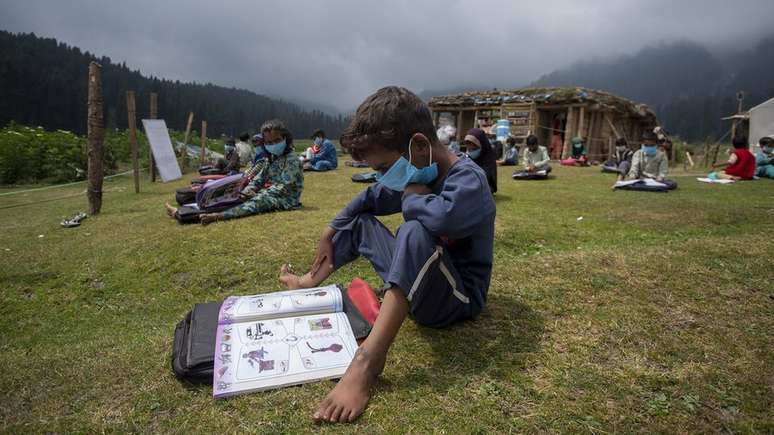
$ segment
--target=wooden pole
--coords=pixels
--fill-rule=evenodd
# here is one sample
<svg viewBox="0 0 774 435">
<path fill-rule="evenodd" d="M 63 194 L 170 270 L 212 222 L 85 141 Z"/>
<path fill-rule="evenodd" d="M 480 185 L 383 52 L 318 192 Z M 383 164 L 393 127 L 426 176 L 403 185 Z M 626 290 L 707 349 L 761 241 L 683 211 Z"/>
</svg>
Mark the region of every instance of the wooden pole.
<svg viewBox="0 0 774 435">
<path fill-rule="evenodd" d="M 457 135 L 457 141 L 461 143 L 465 133 L 463 132 L 462 127 L 462 111 L 457 112 L 457 132 L 456 137 Z"/>
<path fill-rule="evenodd" d="M 561 159 L 565 159 L 569 156 L 571 140 L 574 134 L 574 125 L 575 119 L 574 112 L 575 112 L 573 107 L 568 107 L 566 122 L 565 127 L 565 134 L 563 147 L 561 157 Z"/>
<path fill-rule="evenodd" d="M 158 97 L 156 93 L 150 93 L 150 119 L 157 119 L 158 114 L 157 109 L 157 103 Z M 150 159 L 150 170 L 151 182 L 156 182 L 156 177 L 155 160 L 152 153 L 152 150 L 149 149 Z"/>
<path fill-rule="evenodd" d="M 688 163 L 689 163 L 691 168 L 695 167 L 694 166 L 694 162 L 691 156 L 690 152 L 685 151 L 687 152 L 685 152 L 687 159 Z"/>
<path fill-rule="evenodd" d="M 139 193 L 139 175 L 138 146 L 136 132 L 136 106 L 135 91 L 127 91 L 127 97 L 126 95 L 127 105 L 128 123 L 133 169 L 133 174 L 135 189 L 135 193 Z"/>
<path fill-rule="evenodd" d="M 742 110 L 743 95 L 744 95 L 742 91 L 738 91 L 740 92 L 737 92 L 737 97 L 738 105 L 736 114 L 738 115 L 741 114 Z M 734 118 L 732 122 L 731 136 L 732 140 L 736 137 L 736 132 L 738 120 L 738 118 Z"/>
<path fill-rule="evenodd" d="M 607 113 L 605 116 L 606 121 L 615 135 L 616 137 L 616 139 L 621 138 L 621 136 L 613 123 Z"/>
<path fill-rule="evenodd" d="M 194 116 L 194 112 L 189 112 L 188 120 L 187 121 L 187 125 L 184 137 L 184 141 L 181 158 L 182 158 L 182 166 L 184 169 L 188 167 L 187 145 L 189 138 L 193 120 Z"/>
<path fill-rule="evenodd" d="M 204 165 L 205 159 L 206 140 L 207 136 L 206 137 L 207 122 L 203 120 L 201 126 L 201 137 L 200 160 L 200 166 Z"/>
<path fill-rule="evenodd" d="M 103 157 L 104 125 L 103 102 L 101 83 L 101 65 L 93 61 L 89 64 L 88 81 L 88 112 L 87 123 L 88 145 L 88 182 L 87 195 L 90 215 L 95 215 L 100 213 L 102 201 L 103 169 Z"/>
</svg>

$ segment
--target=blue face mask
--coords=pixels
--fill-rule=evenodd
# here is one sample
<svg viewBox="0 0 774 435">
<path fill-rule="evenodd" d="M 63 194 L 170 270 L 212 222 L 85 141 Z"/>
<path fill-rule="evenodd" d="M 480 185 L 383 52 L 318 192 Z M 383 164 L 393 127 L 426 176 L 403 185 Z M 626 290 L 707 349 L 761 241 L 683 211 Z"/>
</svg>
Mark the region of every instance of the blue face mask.
<svg viewBox="0 0 774 435">
<path fill-rule="evenodd" d="M 224 145 L 224 149 L 226 154 L 229 154 L 235 150 L 235 146 L 233 145 Z"/>
<path fill-rule="evenodd" d="M 411 162 L 411 140 L 409 146 L 409 160 L 402 156 L 383 174 L 377 175 L 377 181 L 384 186 L 393 191 L 402 192 L 408 184 L 419 184 L 428 185 L 437 179 L 438 175 L 438 167 L 437 163 L 432 162 L 432 147 L 430 151 L 430 165 L 421 169 L 414 166 Z"/>
<path fill-rule="evenodd" d="M 774 148 L 769 147 L 765 146 L 767 147 L 762 147 L 762 151 L 766 154 L 771 154 L 774 150 Z"/>
<path fill-rule="evenodd" d="M 477 148 L 477 149 L 470 150 L 467 154 L 469 158 L 473 159 L 477 159 L 480 157 L 481 153 L 481 148 Z"/>
<path fill-rule="evenodd" d="M 655 156 L 657 152 L 657 148 L 656 145 L 649 145 L 651 146 L 646 145 L 642 145 L 642 149 L 644 154 L 650 156 Z"/>
<path fill-rule="evenodd" d="M 314 139 L 314 144 L 318 146 L 322 145 L 323 141 L 324 140 L 320 137 L 318 137 Z"/>
<path fill-rule="evenodd" d="M 286 142 L 287 141 L 283 140 L 281 142 L 274 144 L 265 144 L 265 147 L 268 152 L 276 156 L 278 156 L 284 153 L 286 146 Z"/>
</svg>

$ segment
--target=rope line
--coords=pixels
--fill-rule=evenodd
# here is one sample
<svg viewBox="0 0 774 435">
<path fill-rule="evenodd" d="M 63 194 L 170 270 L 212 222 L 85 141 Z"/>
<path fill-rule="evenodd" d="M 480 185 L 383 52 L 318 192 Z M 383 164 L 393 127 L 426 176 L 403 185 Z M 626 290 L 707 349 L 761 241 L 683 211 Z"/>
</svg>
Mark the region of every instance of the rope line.
<svg viewBox="0 0 774 435">
<path fill-rule="evenodd" d="M 0 196 L 6 196 L 30 192 L 34 192 L 56 188 L 71 186 L 79 184 L 88 182 L 88 180 L 82 180 L 74 182 L 62 184 L 47 186 L 36 188 L 10 192 L 0 193 Z M 108 179 L 129 174 L 133 172 L 133 169 L 125 172 L 104 177 L 103 179 Z M 140 171 L 147 169 L 148 168 L 141 168 Z"/>
</svg>

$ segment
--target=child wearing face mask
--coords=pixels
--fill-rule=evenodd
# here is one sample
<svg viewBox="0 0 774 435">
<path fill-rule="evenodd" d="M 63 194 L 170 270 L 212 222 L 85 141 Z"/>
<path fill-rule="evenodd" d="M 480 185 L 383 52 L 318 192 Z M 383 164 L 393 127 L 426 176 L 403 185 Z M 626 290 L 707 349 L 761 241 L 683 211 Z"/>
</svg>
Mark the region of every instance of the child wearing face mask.
<svg viewBox="0 0 774 435">
<path fill-rule="evenodd" d="M 762 177 L 774 179 L 774 138 L 770 137 L 764 137 L 759 140 L 759 151 L 756 155 L 756 171 L 755 175 L 758 177 Z"/>
<path fill-rule="evenodd" d="M 560 161 L 560 165 L 571 166 L 589 166 L 586 149 L 583 137 L 575 137 L 572 139 L 571 156 L 568 158 Z"/>
<path fill-rule="evenodd" d="M 625 138 L 618 138 L 616 141 L 615 152 L 612 158 L 605 162 L 602 166 L 602 172 L 609 173 L 614 173 L 618 174 L 618 181 L 623 180 L 629 172 L 631 165 L 634 152 L 628 148 L 628 144 Z"/>
<path fill-rule="evenodd" d="M 664 185 L 663 190 L 671 190 L 677 188 L 677 182 L 666 178 L 668 174 L 668 159 L 665 152 L 658 150 L 656 135 L 647 130 L 643 136 L 641 149 L 638 150 L 633 154 L 631 166 L 626 178 L 629 180 L 637 180 L 652 179 Z M 647 186 L 641 186 L 634 185 L 626 187 L 630 190 L 657 190 L 651 189 Z"/>
<path fill-rule="evenodd" d="M 467 156 L 485 171 L 490 189 L 493 194 L 497 191 L 497 166 L 495 153 L 484 131 L 478 128 L 472 128 L 467 133 L 463 140 L 463 144 L 466 146 Z"/>
<path fill-rule="evenodd" d="M 335 146 L 330 140 L 326 139 L 325 134 L 323 130 L 316 130 L 311 137 L 314 142 L 313 146 L 307 150 L 307 154 L 305 157 L 304 170 L 308 170 L 321 172 L 331 170 L 337 168 L 337 154 Z"/>
<path fill-rule="evenodd" d="M 392 86 L 378 90 L 361 104 L 343 138 L 355 159 L 367 161 L 372 168 L 381 173 L 378 181 L 357 195 L 333 220 L 321 236 L 314 262 L 309 272 L 301 276 L 292 273 L 287 265 L 283 266 L 280 277 L 290 288 L 316 287 L 334 271 L 362 256 L 369 260 L 384 283 L 385 293 L 378 317 L 369 336 L 359 347 L 353 360 L 343 377 L 318 407 L 313 417 L 316 421 L 351 422 L 361 415 L 368 402 L 377 378 L 384 368 L 388 350 L 406 316 L 411 315 L 417 323 L 431 327 L 445 327 L 460 321 L 477 317 L 485 304 L 492 271 L 495 207 L 485 172 L 472 159 L 452 153 L 437 137 L 430 110 L 420 98 L 405 88 Z M 376 217 L 401 213 L 404 221 L 394 234 Z"/>
<path fill-rule="evenodd" d="M 233 219 L 272 211 L 289 210 L 300 206 L 300 199 L 303 188 L 303 171 L 298 157 L 293 151 L 293 139 L 292 135 L 283 122 L 278 120 L 266 121 L 261 128 L 264 142 L 264 147 L 268 156 L 265 162 L 260 165 L 252 180 L 241 192 L 243 203 L 222 212 L 214 213 L 206 213 L 199 216 L 202 224 L 206 224 L 219 220 Z"/>
</svg>

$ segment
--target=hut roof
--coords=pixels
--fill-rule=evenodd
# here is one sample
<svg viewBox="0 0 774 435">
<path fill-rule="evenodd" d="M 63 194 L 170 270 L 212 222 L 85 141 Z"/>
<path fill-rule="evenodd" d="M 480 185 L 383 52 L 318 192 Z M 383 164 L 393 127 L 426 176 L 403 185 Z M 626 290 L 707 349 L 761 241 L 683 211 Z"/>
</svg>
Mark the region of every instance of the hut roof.
<svg viewBox="0 0 774 435">
<path fill-rule="evenodd" d="M 474 92 L 467 92 L 442 96 L 432 97 L 428 103 L 431 108 L 441 110 L 445 107 L 498 106 L 502 104 L 534 103 L 543 104 L 569 104 L 588 103 L 594 110 L 608 110 L 620 113 L 627 113 L 632 116 L 644 118 L 655 118 L 655 114 L 647 105 L 634 102 L 608 92 L 581 87 L 536 87 L 532 88 L 508 89 Z"/>
</svg>

